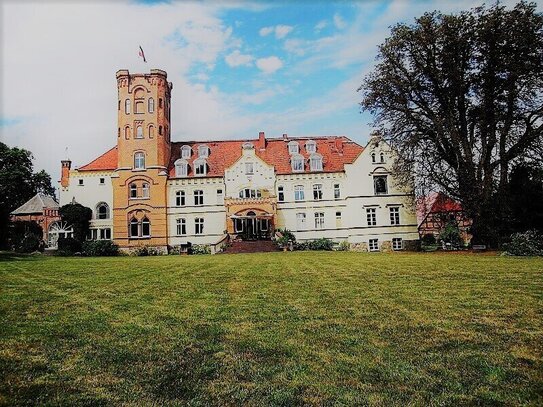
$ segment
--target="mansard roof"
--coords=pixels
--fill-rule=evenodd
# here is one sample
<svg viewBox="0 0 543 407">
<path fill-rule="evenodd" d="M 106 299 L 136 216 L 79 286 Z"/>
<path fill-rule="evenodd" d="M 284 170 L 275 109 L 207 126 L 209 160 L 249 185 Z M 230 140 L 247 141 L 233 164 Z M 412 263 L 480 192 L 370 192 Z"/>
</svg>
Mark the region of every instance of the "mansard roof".
<svg viewBox="0 0 543 407">
<path fill-rule="evenodd" d="M 85 165 L 78 168 L 78 171 L 114 171 L 117 167 L 118 160 L 117 145 L 89 163 Z"/>
<path fill-rule="evenodd" d="M 210 151 L 207 160 L 209 168 L 207 177 L 224 176 L 225 169 L 231 166 L 241 157 L 243 144 L 250 142 L 254 144 L 256 155 L 268 164 L 274 166 L 276 174 L 283 175 L 293 173 L 291 165 L 291 155 L 288 151 L 288 142 L 295 141 L 301 144 L 309 140 L 315 141 L 317 146 L 317 153 L 323 157 L 323 172 L 336 172 L 345 170 L 343 165 L 353 163 L 363 150 L 363 147 L 343 136 L 320 136 L 322 137 L 290 138 L 275 138 L 265 139 L 265 147 L 261 140 L 235 140 L 195 142 L 178 142 L 172 143 L 172 154 L 169 169 L 169 177 L 175 177 L 174 162 L 180 158 L 182 145 L 190 145 L 196 152 L 199 145 L 207 145 Z M 197 153 L 188 159 L 189 165 L 188 177 L 194 176 L 194 169 L 192 164 L 198 157 Z M 304 149 L 300 149 L 300 154 L 307 161 L 311 155 Z M 312 172 L 307 164 L 303 172 L 295 173 Z"/>
<path fill-rule="evenodd" d="M 18 215 L 33 214 L 42 213 L 44 209 L 58 209 L 59 205 L 52 197 L 45 195 L 41 193 L 37 193 L 37 194 L 25 203 L 10 213 L 13 215 Z"/>
</svg>

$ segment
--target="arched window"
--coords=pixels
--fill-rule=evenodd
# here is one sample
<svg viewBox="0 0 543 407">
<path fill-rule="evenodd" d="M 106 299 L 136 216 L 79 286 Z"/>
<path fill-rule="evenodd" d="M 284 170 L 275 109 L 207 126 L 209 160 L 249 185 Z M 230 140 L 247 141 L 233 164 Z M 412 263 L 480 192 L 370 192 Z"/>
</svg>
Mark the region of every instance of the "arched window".
<svg viewBox="0 0 543 407">
<path fill-rule="evenodd" d="M 371 156 L 372 163 L 376 163 L 376 155 L 374 151 L 373 153 L 372 151 Z"/>
<path fill-rule="evenodd" d="M 381 163 L 385 163 L 385 156 L 383 152 L 381 152 L 380 155 L 380 161 Z"/>
<path fill-rule="evenodd" d="M 161 126 L 159 126 L 159 135 L 162 135 L 163 133 L 163 127 Z"/>
<path fill-rule="evenodd" d="M 192 151 L 191 147 L 187 145 L 185 145 L 181 147 L 181 158 L 185 159 L 189 159 L 191 157 Z"/>
<path fill-rule="evenodd" d="M 120 112 L 121 108 L 121 100 L 118 100 L 118 109 Z"/>
<path fill-rule="evenodd" d="M 107 203 L 101 202 L 96 207 L 96 213 L 97 219 L 109 219 L 110 215 L 109 207 Z"/>
<path fill-rule="evenodd" d="M 294 172 L 300 172 L 304 171 L 304 161 L 303 156 L 299 155 L 293 155 L 291 159 L 291 164 L 293 173 Z"/>
<path fill-rule="evenodd" d="M 142 197 L 145 198 L 149 198 L 150 194 L 150 187 L 149 183 L 144 182 L 142 185 Z"/>
<path fill-rule="evenodd" d="M 149 138 L 154 138 L 155 134 L 153 133 L 155 133 L 155 129 L 153 125 L 150 125 L 149 128 Z"/>
<path fill-rule="evenodd" d="M 388 176 L 385 175 L 381 176 L 374 176 L 374 191 L 375 195 L 384 195 L 388 193 L 387 182 L 387 177 Z"/>
<path fill-rule="evenodd" d="M 144 113 L 144 102 L 143 100 L 139 100 L 135 102 L 135 109 L 134 109 L 136 114 L 140 114 Z"/>
<path fill-rule="evenodd" d="M 130 236 L 133 237 L 139 237 L 139 224 L 136 218 L 134 216 L 130 221 L 130 225 L 129 223 L 130 229 Z"/>
<path fill-rule="evenodd" d="M 316 142 L 312 140 L 308 140 L 305 145 L 305 146 L 307 153 L 311 154 L 316 152 Z"/>
<path fill-rule="evenodd" d="M 288 150 L 289 154 L 299 154 L 299 146 L 298 142 L 294 141 L 292 141 L 288 143 Z"/>
<path fill-rule="evenodd" d="M 128 126 L 126 126 L 124 130 L 125 135 L 125 139 L 127 139 L 127 141 L 130 137 L 130 127 Z"/>
<path fill-rule="evenodd" d="M 148 218 L 146 217 L 145 216 L 142 220 L 141 225 L 142 234 L 141 232 L 142 237 L 148 237 L 151 235 L 150 232 L 150 222 Z"/>
<path fill-rule="evenodd" d="M 319 154 L 312 154 L 310 157 L 310 167 L 311 171 L 322 171 L 323 169 L 322 156 Z"/>
<path fill-rule="evenodd" d="M 159 108 L 162 109 L 163 105 L 163 99 L 161 98 L 159 98 Z"/>
<path fill-rule="evenodd" d="M 208 157 L 209 153 L 209 149 L 207 145 L 202 145 L 198 146 L 198 156 L 201 157 Z"/>
<path fill-rule="evenodd" d="M 118 136 L 119 138 L 121 134 L 121 130 L 119 126 L 118 131 Z"/>
<path fill-rule="evenodd" d="M 145 154 L 142 152 L 136 152 L 134 155 L 134 169 L 145 169 Z"/>
<path fill-rule="evenodd" d="M 141 125 L 138 125 L 136 129 L 136 138 L 143 138 L 143 130 Z"/>
<path fill-rule="evenodd" d="M 125 114 L 130 114 L 131 112 L 131 103 L 130 99 L 126 99 L 125 102 Z"/>
<path fill-rule="evenodd" d="M 261 196 L 261 190 L 255 189 L 246 188 L 241 190 L 240 189 L 239 196 L 241 198 L 260 198 Z"/>
<path fill-rule="evenodd" d="M 129 189 L 130 187 L 130 198 L 132 199 L 137 198 L 138 193 L 137 192 L 137 185 L 135 183 L 131 183 Z"/>
<path fill-rule="evenodd" d="M 178 177 L 184 177 L 188 176 L 188 162 L 184 159 L 177 159 L 175 163 L 175 175 Z"/>
<path fill-rule="evenodd" d="M 148 99 L 148 111 L 149 113 L 153 113 L 154 111 L 154 100 L 152 97 Z"/>
<path fill-rule="evenodd" d="M 205 159 L 198 159 L 194 161 L 194 171 L 195 175 L 201 175 L 205 176 L 207 173 L 207 163 Z"/>
</svg>

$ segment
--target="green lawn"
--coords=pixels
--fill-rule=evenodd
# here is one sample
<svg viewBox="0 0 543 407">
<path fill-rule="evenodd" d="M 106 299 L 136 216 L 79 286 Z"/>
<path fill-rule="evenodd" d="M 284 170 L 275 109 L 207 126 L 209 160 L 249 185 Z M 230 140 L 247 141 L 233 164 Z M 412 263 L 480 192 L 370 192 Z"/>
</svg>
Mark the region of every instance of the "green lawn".
<svg viewBox="0 0 543 407">
<path fill-rule="evenodd" d="M 374 405 L 543 404 L 543 259 L 449 254 L 373 254 L 314 252 L 282 253 L 242 255 L 94 258 L 17 257 L 0 256 L 0 404 L 15 405 L 119 405 Z"/>
</svg>

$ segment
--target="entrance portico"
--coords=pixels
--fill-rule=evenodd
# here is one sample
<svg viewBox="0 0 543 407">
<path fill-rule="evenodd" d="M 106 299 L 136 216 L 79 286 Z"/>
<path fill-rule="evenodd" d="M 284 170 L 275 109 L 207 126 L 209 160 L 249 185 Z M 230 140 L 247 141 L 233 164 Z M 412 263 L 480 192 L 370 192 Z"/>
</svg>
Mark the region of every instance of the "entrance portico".
<svg viewBox="0 0 543 407">
<path fill-rule="evenodd" d="M 271 238 L 274 230 L 274 218 L 276 210 L 276 201 L 275 197 L 267 197 L 263 198 L 235 198 L 225 199 L 225 205 L 227 209 L 227 231 L 231 236 L 235 236 L 247 240 L 266 240 Z"/>
</svg>

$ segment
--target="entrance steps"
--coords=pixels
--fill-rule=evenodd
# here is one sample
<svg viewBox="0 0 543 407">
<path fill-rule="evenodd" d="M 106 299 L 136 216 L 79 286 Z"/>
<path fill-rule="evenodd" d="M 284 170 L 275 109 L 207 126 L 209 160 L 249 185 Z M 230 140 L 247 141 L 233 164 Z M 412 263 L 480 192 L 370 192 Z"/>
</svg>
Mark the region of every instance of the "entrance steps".
<svg viewBox="0 0 543 407">
<path fill-rule="evenodd" d="M 241 253 L 246 253 L 269 252 L 274 252 L 279 251 L 275 243 L 270 240 L 257 240 L 255 241 L 234 241 L 230 242 L 226 249 L 222 253 L 226 254 Z"/>
</svg>

